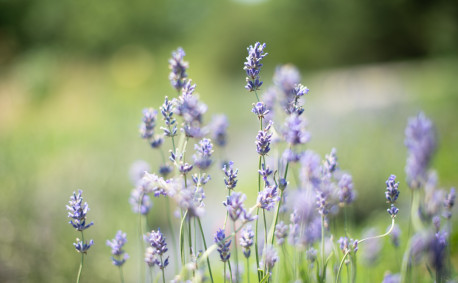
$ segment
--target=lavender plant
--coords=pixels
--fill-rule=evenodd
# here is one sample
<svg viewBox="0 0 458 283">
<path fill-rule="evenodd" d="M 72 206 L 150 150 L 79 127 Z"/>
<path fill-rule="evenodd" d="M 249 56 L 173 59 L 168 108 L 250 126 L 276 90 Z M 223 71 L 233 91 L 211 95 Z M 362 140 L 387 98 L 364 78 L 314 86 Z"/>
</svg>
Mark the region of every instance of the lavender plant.
<svg viewBox="0 0 458 283">
<path fill-rule="evenodd" d="M 385 233 L 378 235 L 372 231 L 359 240 L 350 228 L 347 212 L 357 200 L 356 186 L 352 175 L 340 168 L 336 148 L 323 157 L 307 148 L 312 136 L 308 129 L 304 99 L 311 91 L 301 83 L 299 70 L 291 65 L 277 66 L 272 85 L 262 93 L 261 69 L 266 47 L 265 43 L 256 43 L 248 47 L 248 55 L 244 64 L 247 91 L 256 93 L 251 109 L 259 123 L 258 129 L 253 131 L 252 153 L 258 157 L 258 167 L 251 172 L 257 179 L 257 187 L 249 191 L 238 179 L 239 170 L 223 156 L 222 149 L 227 143 L 228 119 L 223 115 L 215 115 L 210 123 L 206 123 L 207 106 L 201 101 L 196 91 L 197 86 L 188 76 L 189 63 L 184 61 L 185 52 L 181 47 L 173 52 L 169 61 L 171 86 L 176 92 L 176 97 L 166 97 L 159 109 L 145 108 L 139 134 L 159 154 L 160 166 L 155 174 L 146 162 L 138 162 L 130 169 L 134 188 L 129 199 L 133 212 L 138 214 L 138 229 L 140 253 L 139 282 L 143 282 L 146 266 L 150 271 L 149 279 L 153 282 L 153 269 L 156 265 L 161 271 L 162 281 L 166 282 L 166 267 L 171 265 L 176 273 L 171 282 L 201 282 L 206 279 L 214 283 L 221 277 L 232 282 L 248 281 L 256 276 L 258 282 L 340 282 L 342 274 L 346 272 L 348 282 L 355 282 L 357 277 L 357 257 L 361 256 L 358 249 L 377 250 L 380 239 L 390 236 L 393 244 L 397 249 L 401 246 L 399 239 L 401 225 L 395 224 L 399 213 L 398 202 L 400 184 L 392 174 L 385 183 L 385 197 L 391 222 Z M 455 202 L 455 188 L 447 194 L 437 188 L 437 175 L 428 170 L 436 147 L 433 124 L 423 113 L 409 120 L 405 143 L 409 151 L 406 168 L 407 182 L 412 194 L 410 221 L 415 233 L 413 237 L 407 232 L 408 243 L 402 265 L 394 276 L 387 272 L 384 282 L 411 282 L 413 265 L 425 262 L 430 270 L 435 271 L 435 282 L 444 282 L 451 275 L 450 252 L 450 241 L 452 209 Z M 208 246 L 203 223 L 206 216 L 206 189 L 211 186 L 225 188 L 226 196 L 219 201 L 221 209 L 226 211 L 226 218 L 214 236 L 212 245 Z M 93 224 L 86 224 L 87 203 L 82 204 L 81 192 L 72 196 L 68 209 L 72 226 L 82 233 Z M 119 230 L 114 239 L 106 242 L 112 249 L 112 263 L 118 267 L 123 281 L 122 268 L 128 258 L 123 248 L 126 241 L 126 234 Z M 164 202 L 168 228 L 153 230 L 147 221 L 152 210 L 153 202 Z M 209 171 L 220 154 L 220 181 L 213 186 Z M 84 239 L 74 244 L 82 258 L 78 279 L 81 273 L 84 255 L 94 242 L 84 243 Z M 213 274 L 211 257 L 218 257 L 224 271 Z M 246 269 L 239 263 L 239 251 L 246 260 Z M 256 202 L 248 204 L 247 196 L 257 194 Z M 165 235 L 171 240 L 172 246 L 169 251 Z M 256 261 L 254 269 L 250 264 L 250 257 Z"/>
<path fill-rule="evenodd" d="M 87 229 L 93 225 L 93 222 L 86 224 L 87 213 L 89 210 L 88 204 L 85 201 L 83 204 L 82 191 L 83 190 L 79 190 L 77 195 L 74 191 L 70 199 L 69 204 L 65 207 L 68 211 L 68 217 L 72 219 L 69 222 L 75 229 L 81 233 L 81 240 L 78 238 L 76 238 L 76 243 L 73 244 L 77 252 L 81 253 L 81 260 L 79 269 L 77 277 L 77 283 L 81 280 L 80 279 L 84 262 L 84 256 L 90 248 L 94 243 L 92 239 L 88 242 L 90 243 L 84 241 L 84 235 L 83 231 Z"/>
</svg>

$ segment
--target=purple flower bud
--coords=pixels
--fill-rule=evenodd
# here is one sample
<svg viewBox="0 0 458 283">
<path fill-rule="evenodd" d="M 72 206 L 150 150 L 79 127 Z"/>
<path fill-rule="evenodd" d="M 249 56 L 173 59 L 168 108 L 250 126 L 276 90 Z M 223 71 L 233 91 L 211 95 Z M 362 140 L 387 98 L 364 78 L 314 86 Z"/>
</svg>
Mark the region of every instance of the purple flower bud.
<svg viewBox="0 0 458 283">
<path fill-rule="evenodd" d="M 216 145 L 222 147 L 226 145 L 227 141 L 227 136 L 228 120 L 226 116 L 224 115 L 215 115 L 217 116 L 213 116 L 212 122 L 210 124 L 211 131 L 212 135 L 212 139 L 214 140 Z"/>
<path fill-rule="evenodd" d="M 262 155 L 263 156 L 267 154 L 270 150 L 270 146 L 272 135 L 272 133 L 270 133 L 270 129 L 273 123 L 272 121 L 269 121 L 269 124 L 265 127 L 263 131 L 259 131 L 257 136 L 256 137 L 256 142 L 255 142 L 257 149 L 258 154 Z"/>
<path fill-rule="evenodd" d="M 85 202 L 83 205 L 82 190 L 78 190 L 78 195 L 74 192 L 70 198 L 69 205 L 65 206 L 68 211 L 68 217 L 73 219 L 68 222 L 78 231 L 82 231 L 88 228 L 94 224 L 92 222 L 86 225 L 86 217 L 89 210 L 88 204 Z M 91 246 L 89 245 L 88 249 Z M 84 246 L 81 247 L 84 248 Z"/>
<path fill-rule="evenodd" d="M 432 220 L 433 224 L 433 225 L 435 228 L 436 232 L 439 232 L 441 224 L 441 220 L 439 216 L 434 216 Z"/>
<path fill-rule="evenodd" d="M 420 188 L 426 180 L 426 173 L 436 147 L 436 141 L 434 125 L 423 113 L 419 113 L 417 117 L 409 118 L 408 124 L 405 130 L 405 144 L 408 150 L 408 155 L 406 167 L 405 169 L 407 177 L 407 182 L 412 189 Z"/>
<path fill-rule="evenodd" d="M 77 237 L 76 242 L 77 243 L 73 243 L 73 244 L 75 248 L 79 253 L 83 253 L 86 254 L 89 248 L 93 245 L 94 245 L 94 241 L 92 240 L 89 241 L 89 243 L 84 243 L 79 239 Z"/>
<path fill-rule="evenodd" d="M 176 90 L 180 91 L 181 89 L 185 83 L 187 77 L 186 70 L 188 67 L 188 62 L 183 61 L 183 56 L 184 58 L 185 54 L 184 50 L 181 47 L 176 50 L 177 51 L 172 52 L 172 57 L 169 61 L 169 69 L 172 71 L 169 75 L 169 79 L 172 85 Z"/>
<path fill-rule="evenodd" d="M 444 202 L 444 207 L 445 209 L 444 216 L 446 219 L 450 219 L 452 215 L 452 209 L 454 205 L 456 196 L 455 195 L 455 188 L 451 188 L 450 191 L 450 193 L 446 195 Z"/>
<path fill-rule="evenodd" d="M 226 207 L 229 214 L 230 218 L 234 221 L 238 220 L 245 212 L 245 207 L 244 209 L 243 203 L 246 199 L 246 195 L 239 192 L 234 192 L 229 196 L 227 196 L 227 200 L 222 204 Z"/>
<path fill-rule="evenodd" d="M 240 245 L 244 248 L 243 252 L 245 257 L 248 258 L 250 257 L 250 253 L 251 253 L 250 249 L 253 244 L 254 233 L 252 229 L 251 225 L 247 225 L 246 227 L 242 229 L 241 234 L 240 241 Z"/>
<path fill-rule="evenodd" d="M 275 264 L 278 260 L 278 255 L 274 247 L 270 246 L 268 246 L 265 251 L 264 258 L 265 263 L 269 271 L 271 271 L 275 265 Z"/>
<path fill-rule="evenodd" d="M 269 211 L 273 208 L 274 208 L 275 204 L 279 199 L 277 186 L 275 185 L 271 185 L 273 186 L 266 186 L 263 191 L 259 192 L 258 195 L 257 202 L 260 208 L 265 209 Z"/>
<path fill-rule="evenodd" d="M 309 90 L 306 86 L 304 86 L 301 84 L 296 84 L 293 90 L 293 94 L 298 97 L 302 96 L 306 94 L 308 94 Z"/>
<path fill-rule="evenodd" d="M 391 204 L 390 208 L 387 209 L 387 211 L 392 217 L 396 216 L 399 210 L 399 209 L 392 204 Z"/>
<path fill-rule="evenodd" d="M 310 133 L 306 129 L 307 123 L 304 117 L 300 116 L 295 113 L 287 117 L 284 129 L 283 135 L 286 142 L 293 146 L 299 144 L 303 144 L 307 143 L 310 139 Z"/>
<path fill-rule="evenodd" d="M 176 135 L 177 130 L 176 121 L 174 117 L 173 116 L 173 105 L 172 101 L 168 100 L 168 99 L 167 95 L 163 104 L 160 109 L 164 121 L 167 126 L 168 127 L 161 127 L 161 128 L 164 132 L 164 136 L 172 137 Z"/>
<path fill-rule="evenodd" d="M 263 119 L 269 112 L 269 111 L 266 107 L 266 105 L 262 102 L 257 102 L 255 105 L 253 102 L 253 105 L 252 112 L 257 115 L 259 119 Z"/>
<path fill-rule="evenodd" d="M 401 275 L 399 274 L 393 274 L 387 273 L 387 275 L 386 273 L 382 282 L 383 283 L 401 283 Z"/>
<path fill-rule="evenodd" d="M 125 244 L 127 241 L 126 234 L 119 230 L 116 235 L 114 239 L 106 241 L 106 245 L 110 247 L 112 250 L 111 252 L 113 256 L 111 257 L 112 261 L 112 263 L 116 266 L 122 266 L 129 257 L 127 253 L 122 249 Z"/>
<path fill-rule="evenodd" d="M 152 108 L 146 108 L 143 110 L 143 114 L 142 123 L 140 127 L 140 134 L 143 139 L 149 139 L 153 138 L 154 134 L 154 130 L 156 122 L 157 116 L 157 111 Z"/>
<path fill-rule="evenodd" d="M 387 186 L 385 194 L 386 194 L 386 198 L 388 202 L 389 203 L 394 204 L 396 201 L 399 195 L 399 189 L 398 191 L 399 182 L 396 183 L 395 181 L 396 177 L 395 175 L 391 175 L 386 182 L 386 186 Z"/>
<path fill-rule="evenodd" d="M 151 233 L 147 233 L 145 237 L 144 238 L 147 243 L 152 247 L 154 248 L 154 253 L 160 256 L 164 255 L 168 250 L 167 245 L 165 238 L 161 232 L 159 228 L 157 231 L 152 230 Z"/>
<path fill-rule="evenodd" d="M 230 248 L 231 240 L 227 241 L 226 239 L 225 241 L 225 233 L 223 229 L 219 229 L 215 235 L 214 240 L 218 247 L 217 250 L 218 251 L 220 255 L 221 261 L 225 262 L 229 260 L 230 256 Z"/>
<path fill-rule="evenodd" d="M 224 178 L 224 183 L 225 181 L 226 188 L 230 190 L 236 187 L 237 182 L 237 178 L 238 170 L 237 168 L 234 172 L 233 166 L 233 162 L 232 161 L 228 161 L 230 162 L 226 165 L 226 163 L 223 167 L 223 170 L 227 178 Z"/>
<path fill-rule="evenodd" d="M 288 235 L 288 226 L 283 223 L 285 222 L 282 221 L 276 225 L 275 232 L 275 236 L 277 239 L 277 244 L 281 246 L 284 242 L 285 239 Z"/>
<path fill-rule="evenodd" d="M 432 240 L 431 247 L 431 253 L 430 260 L 433 268 L 439 273 L 444 273 L 443 269 L 445 268 L 446 253 L 447 241 L 447 234 L 444 232 L 437 232 L 433 238 Z"/>
<path fill-rule="evenodd" d="M 211 156 L 214 151 L 213 150 L 213 144 L 212 144 L 210 139 L 205 138 L 198 142 L 200 143 L 194 146 L 196 153 L 193 157 L 195 166 L 202 170 L 204 170 L 208 168 L 212 163 Z"/>
<path fill-rule="evenodd" d="M 332 148 L 331 152 L 329 155 L 325 155 L 324 167 L 326 171 L 332 174 L 337 168 L 338 167 L 337 156 L 337 150 L 334 148 Z"/>
<path fill-rule="evenodd" d="M 250 91 L 255 91 L 259 89 L 263 82 L 260 79 L 259 75 L 262 64 L 259 62 L 268 54 L 263 52 L 266 45 L 265 43 L 261 44 L 258 42 L 256 42 L 253 47 L 251 44 L 247 49 L 248 53 L 248 57 L 246 57 L 246 61 L 243 68 L 246 72 L 247 77 L 246 78 L 247 84 L 245 88 Z"/>
<path fill-rule="evenodd" d="M 343 174 L 338 184 L 339 188 L 340 188 L 339 193 L 339 199 L 341 204 L 347 204 L 347 205 L 353 202 L 355 197 L 355 195 L 353 189 L 353 185 L 352 176 L 348 174 Z"/>
<path fill-rule="evenodd" d="M 143 192 L 142 192 L 137 188 L 132 190 L 131 195 L 129 199 L 129 203 L 131 204 L 133 212 L 136 213 L 140 213 L 143 215 L 149 214 L 148 213 L 152 207 L 152 203 L 150 197 Z"/>
</svg>

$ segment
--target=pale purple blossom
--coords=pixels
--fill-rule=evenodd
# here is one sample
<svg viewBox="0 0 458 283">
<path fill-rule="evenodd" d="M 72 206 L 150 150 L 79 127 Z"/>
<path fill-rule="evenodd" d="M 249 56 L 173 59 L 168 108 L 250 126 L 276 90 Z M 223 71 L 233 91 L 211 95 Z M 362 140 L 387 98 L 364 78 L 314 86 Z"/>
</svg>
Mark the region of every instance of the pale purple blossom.
<svg viewBox="0 0 458 283">
<path fill-rule="evenodd" d="M 226 239 L 225 241 L 225 233 L 223 229 L 219 229 L 216 233 L 214 239 L 214 241 L 217 245 L 217 250 L 219 253 L 221 261 L 225 262 L 229 260 L 230 256 L 230 248 L 231 240 L 227 241 Z"/>
<path fill-rule="evenodd" d="M 216 145 L 222 147 L 226 145 L 227 141 L 227 129 L 229 125 L 226 115 L 222 114 L 221 115 L 217 115 L 213 116 L 212 121 L 210 124 L 212 138 Z"/>
<path fill-rule="evenodd" d="M 253 245 L 254 233 L 252 229 L 251 225 L 247 225 L 246 227 L 242 229 L 240 239 L 240 244 L 243 249 L 244 256 L 247 258 L 249 258 L 251 253 L 251 246 Z"/>
<path fill-rule="evenodd" d="M 93 221 L 86 225 L 86 219 L 89 208 L 87 202 L 83 203 L 82 190 L 79 190 L 77 195 L 75 191 L 70 198 L 69 204 L 65 207 L 68 211 L 68 217 L 72 219 L 68 222 L 78 231 L 82 231 L 88 228 L 94 224 Z"/>
<path fill-rule="evenodd" d="M 307 130 L 307 122 L 304 117 L 294 113 L 287 117 L 284 128 L 283 135 L 286 142 L 293 146 L 295 145 L 307 143 L 310 139 L 310 134 Z"/>
<path fill-rule="evenodd" d="M 237 179 L 238 169 L 234 170 L 232 161 L 229 161 L 229 163 L 224 165 L 222 170 L 223 170 L 226 177 L 225 179 L 224 177 L 224 182 L 226 186 L 226 188 L 230 190 L 235 188 L 237 183 Z"/>
<path fill-rule="evenodd" d="M 199 144 L 194 144 L 194 150 L 195 148 L 197 154 L 193 155 L 194 165 L 198 168 L 202 170 L 204 170 L 208 168 L 212 163 L 212 161 L 211 156 L 214 151 L 213 148 L 213 144 L 212 144 L 210 139 L 205 138 L 201 140 L 200 139 Z"/>
<path fill-rule="evenodd" d="M 169 79 L 173 87 L 179 92 L 185 83 L 187 77 L 186 70 L 189 67 L 188 63 L 183 60 L 185 54 L 184 50 L 180 47 L 176 51 L 172 52 L 172 57 L 169 61 L 169 70 L 170 68 L 171 72 L 169 75 Z"/>
<path fill-rule="evenodd" d="M 113 256 L 111 257 L 112 261 L 112 263 L 116 266 L 122 266 L 129 257 L 127 253 L 123 250 L 123 247 L 127 241 L 126 233 L 123 233 L 120 229 L 115 236 L 115 238 L 111 240 L 106 240 L 106 245 L 110 247 L 112 249 L 111 252 Z"/>
<path fill-rule="evenodd" d="M 247 85 L 245 87 L 249 92 L 258 90 L 263 83 L 260 79 L 259 73 L 262 66 L 261 60 L 268 54 L 263 52 L 266 45 L 265 43 L 262 44 L 257 41 L 254 45 L 250 45 L 247 49 L 248 53 L 248 57 L 246 57 L 246 61 L 243 68 L 246 72 L 247 77 L 246 78 Z"/>
<path fill-rule="evenodd" d="M 264 129 L 264 130 L 258 132 L 258 136 L 257 134 L 256 139 L 255 145 L 256 143 L 256 149 L 258 153 L 258 154 L 263 156 L 267 154 L 270 150 L 270 146 L 272 137 L 272 133 L 270 131 L 271 127 L 273 123 L 272 121 L 269 121 L 269 123 Z"/>
</svg>

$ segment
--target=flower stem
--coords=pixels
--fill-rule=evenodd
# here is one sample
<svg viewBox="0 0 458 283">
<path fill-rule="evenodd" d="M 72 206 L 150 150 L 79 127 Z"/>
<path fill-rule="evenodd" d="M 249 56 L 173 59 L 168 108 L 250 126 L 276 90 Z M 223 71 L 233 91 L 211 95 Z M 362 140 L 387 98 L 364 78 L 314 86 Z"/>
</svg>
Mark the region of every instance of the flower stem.
<svg viewBox="0 0 458 283">
<path fill-rule="evenodd" d="M 84 262 L 84 254 L 82 251 L 81 256 L 81 260 L 79 269 L 76 282 L 79 283 L 81 275 Z M 82 230 L 81 232 L 82 242 L 82 246 L 84 246 L 84 235 Z"/>
<path fill-rule="evenodd" d="M 162 269 L 161 267 L 162 275 L 163 283 L 165 283 L 165 277 L 164 266 L 162 254 L 160 257 L 161 261 L 161 265 Z"/>
<path fill-rule="evenodd" d="M 325 234 L 324 221 L 324 214 L 322 214 L 321 217 L 321 247 L 322 265 L 322 272 L 321 276 L 322 280 L 324 280 L 325 272 L 326 272 L 325 267 L 325 262 L 324 245 L 324 238 Z"/>
<path fill-rule="evenodd" d="M 249 264 L 249 257 L 245 258 L 247 259 L 246 271 L 247 277 L 247 283 L 250 283 L 250 279 Z"/>
<path fill-rule="evenodd" d="M 166 198 L 166 202 L 165 202 L 167 214 L 167 218 L 168 226 L 170 227 L 170 231 L 172 240 L 172 243 L 175 255 L 176 255 L 177 249 L 177 245 L 174 232 L 172 220 L 171 215 L 172 213 L 170 209 L 170 200 L 167 196 Z M 174 256 L 175 266 L 175 271 L 178 272 L 178 257 L 176 256 Z"/>
<path fill-rule="evenodd" d="M 238 258 L 237 241 L 237 236 L 235 235 L 234 239 L 234 243 L 233 247 L 235 252 L 235 262 L 236 266 L 235 267 L 236 271 L 235 274 L 236 282 L 238 282 L 239 269 L 238 264 Z M 236 223 L 234 220 L 233 223 L 234 231 L 237 231 L 236 227 Z"/>
<path fill-rule="evenodd" d="M 205 237 L 202 226 L 201 222 L 199 217 L 197 217 L 197 219 L 199 226 L 203 242 L 205 250 L 207 250 L 207 247 Z M 208 257 L 206 259 L 211 281 L 212 283 L 214 282 L 213 279 L 212 272 L 210 264 L 210 261 Z"/>
<path fill-rule="evenodd" d="M 122 268 L 122 266 L 119 266 L 120 275 L 121 283 L 124 283 L 124 278 Z"/>
</svg>

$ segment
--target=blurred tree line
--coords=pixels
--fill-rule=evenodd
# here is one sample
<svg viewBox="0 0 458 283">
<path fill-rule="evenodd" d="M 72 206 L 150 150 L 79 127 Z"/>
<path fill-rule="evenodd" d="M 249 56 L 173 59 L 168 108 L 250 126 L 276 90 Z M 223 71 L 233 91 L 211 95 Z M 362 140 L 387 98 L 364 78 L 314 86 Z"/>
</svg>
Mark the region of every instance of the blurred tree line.
<svg viewBox="0 0 458 283">
<path fill-rule="evenodd" d="M 342 0 L 301 0 L 265 1 L 241 0 L 231 1 L 179 0 L 137 0 L 133 1 L 115 0 L 106 1 L 82 0 L 42 0 L 38 1 L 16 0 L 0 0 L 0 57 L 5 61 L 31 49 L 44 48 L 103 58 L 124 44 L 140 44 L 153 51 L 170 46 L 180 45 L 198 40 L 200 46 L 207 46 L 209 54 L 214 48 L 227 50 L 227 64 L 239 67 L 239 63 L 232 60 L 246 50 L 231 49 L 234 45 L 258 40 L 268 42 L 271 47 L 289 51 L 284 54 L 276 54 L 273 60 L 282 62 L 294 60 L 298 65 L 305 65 L 311 68 L 454 54 L 458 49 L 458 2 L 445 0 L 392 0 L 386 1 Z"/>
</svg>

